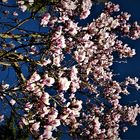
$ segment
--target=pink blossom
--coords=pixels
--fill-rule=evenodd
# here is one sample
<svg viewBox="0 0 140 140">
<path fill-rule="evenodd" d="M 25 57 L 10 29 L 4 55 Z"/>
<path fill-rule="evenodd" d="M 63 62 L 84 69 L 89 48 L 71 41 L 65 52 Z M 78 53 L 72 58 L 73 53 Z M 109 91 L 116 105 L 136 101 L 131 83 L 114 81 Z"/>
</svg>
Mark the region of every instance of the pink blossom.
<svg viewBox="0 0 140 140">
<path fill-rule="evenodd" d="M 59 67 L 60 65 L 60 63 L 61 59 L 59 55 L 58 56 L 54 56 L 53 59 L 53 65 L 55 65 Z"/>
<path fill-rule="evenodd" d="M 34 91 L 36 88 L 36 84 L 34 83 L 30 84 L 30 83 L 26 86 L 26 90 L 30 91 Z"/>
<path fill-rule="evenodd" d="M 82 19 L 84 19 L 88 17 L 90 13 L 90 10 L 92 6 L 92 1 L 90 0 L 83 0 L 82 3 L 82 7 L 81 5 L 82 11 L 80 17 Z"/>
<path fill-rule="evenodd" d="M 33 0 L 28 0 L 29 3 L 33 3 L 35 1 Z"/>
<path fill-rule="evenodd" d="M 27 10 L 27 6 L 25 5 L 21 5 L 20 7 L 23 13 L 24 12 Z"/>
<path fill-rule="evenodd" d="M 42 96 L 41 99 L 43 102 L 44 103 L 47 105 L 50 105 L 49 100 L 49 95 L 46 91 Z"/>
<path fill-rule="evenodd" d="M 34 0 L 28 0 L 28 1 L 31 6 L 34 2 Z"/>
<path fill-rule="evenodd" d="M 119 26 L 120 24 L 118 19 L 114 19 L 116 20 L 113 20 L 111 24 L 111 28 L 115 29 L 115 28 Z"/>
<path fill-rule="evenodd" d="M 78 49 L 80 50 L 74 52 L 76 60 L 80 63 L 80 62 L 84 61 L 86 54 L 86 52 L 85 51 L 81 49 L 82 50 Z"/>
<path fill-rule="evenodd" d="M 128 129 L 128 127 L 123 127 L 123 132 L 126 132 Z"/>
<path fill-rule="evenodd" d="M 106 5 L 106 10 L 110 13 L 114 12 L 118 12 L 120 9 L 119 10 L 119 5 L 117 4 L 118 5 L 111 3 L 113 2 L 107 2 Z"/>
<path fill-rule="evenodd" d="M 69 89 L 71 81 L 70 81 L 65 77 L 61 77 L 59 80 L 59 84 L 60 90 L 64 90 L 65 91 Z"/>
<path fill-rule="evenodd" d="M 21 119 L 23 124 L 26 125 L 30 124 L 29 123 L 27 119 L 23 117 Z"/>
<path fill-rule="evenodd" d="M 41 79 L 40 75 L 36 72 L 34 72 L 30 79 L 31 82 L 35 82 L 40 80 Z"/>
<path fill-rule="evenodd" d="M 38 130 L 40 127 L 40 122 L 37 122 L 31 125 L 33 126 L 31 127 L 34 131 L 38 131 Z"/>
<path fill-rule="evenodd" d="M 69 20 L 65 23 L 67 23 L 67 28 L 65 30 L 67 31 L 73 36 L 77 34 L 79 29 L 77 25 L 77 23 L 75 23 L 72 21 Z"/>
<path fill-rule="evenodd" d="M 52 62 L 50 59 L 45 60 L 45 58 L 42 63 L 42 66 L 46 66 Z"/>
<path fill-rule="evenodd" d="M 75 10 L 77 6 L 76 4 L 76 0 L 73 1 L 69 0 L 61 0 L 61 3 L 64 9 L 65 8 L 67 10 Z"/>
<path fill-rule="evenodd" d="M 44 27 L 46 27 L 50 19 L 51 15 L 48 13 L 47 12 L 41 20 L 41 25 Z"/>
<path fill-rule="evenodd" d="M 54 84 L 55 80 L 53 77 L 48 76 L 48 74 L 45 74 L 42 82 L 44 82 L 42 83 L 48 86 L 52 86 Z"/>
<path fill-rule="evenodd" d="M 71 73 L 70 77 L 71 75 L 71 80 L 76 79 L 78 72 L 77 68 L 74 66 L 71 68 Z"/>
<path fill-rule="evenodd" d="M 77 90 L 78 89 L 80 88 L 79 79 L 75 80 L 74 79 L 71 83 L 71 90 L 74 94 Z"/>
<path fill-rule="evenodd" d="M 25 105 L 25 110 L 28 111 L 33 107 L 33 106 L 34 105 L 29 102 L 28 101 Z"/>
<path fill-rule="evenodd" d="M 83 11 L 80 16 L 80 19 L 84 19 L 88 17 L 90 15 L 90 11 L 89 10 L 87 11 Z"/>
<path fill-rule="evenodd" d="M 0 122 L 4 121 L 4 115 L 0 115 Z"/>
<path fill-rule="evenodd" d="M 1 86 L 3 90 L 7 90 L 8 89 L 10 85 L 5 83 L 1 83 L 3 84 Z"/>
<path fill-rule="evenodd" d="M 24 1 L 22 0 L 18 0 L 18 2 L 16 2 L 20 5 L 23 5 L 24 3 Z"/>
<path fill-rule="evenodd" d="M 2 2 L 6 3 L 7 2 L 9 1 L 7 0 L 2 0 Z"/>
<path fill-rule="evenodd" d="M 30 52 L 28 53 L 33 54 L 37 53 L 37 52 L 36 48 L 33 44 L 30 49 Z"/>
<path fill-rule="evenodd" d="M 15 105 L 16 102 L 13 98 L 12 100 L 11 98 L 10 103 L 12 106 Z"/>
<path fill-rule="evenodd" d="M 16 11 L 14 12 L 13 13 L 14 16 L 18 16 L 18 14 Z"/>
<path fill-rule="evenodd" d="M 52 132 L 47 130 L 48 129 L 45 129 L 43 135 L 43 139 L 48 139 L 52 138 Z"/>
</svg>

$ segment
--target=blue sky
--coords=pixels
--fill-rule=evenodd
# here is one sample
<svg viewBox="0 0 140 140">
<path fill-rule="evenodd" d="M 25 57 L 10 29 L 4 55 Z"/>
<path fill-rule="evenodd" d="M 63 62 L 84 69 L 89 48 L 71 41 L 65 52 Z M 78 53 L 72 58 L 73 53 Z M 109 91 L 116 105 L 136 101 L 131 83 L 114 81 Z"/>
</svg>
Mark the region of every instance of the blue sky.
<svg viewBox="0 0 140 140">
<path fill-rule="evenodd" d="M 129 45 L 132 48 L 136 49 L 136 55 L 132 58 L 127 59 L 127 63 L 115 63 L 112 68 L 113 68 L 114 73 L 116 73 L 120 75 L 115 78 L 118 80 L 124 80 L 124 78 L 128 76 L 132 77 L 136 77 L 140 78 L 140 39 L 136 40 L 131 40 L 127 38 L 126 38 L 122 40 Z M 126 12 L 128 12 L 130 15 L 131 13 L 130 23 L 136 22 L 137 20 L 140 25 L 140 0 L 110 0 L 113 2 L 120 5 L 120 7 L 121 11 Z M 137 119 L 138 123 L 138 126 L 131 126 L 127 127 L 129 128 L 127 132 L 126 133 L 122 133 L 121 136 L 122 139 L 133 140 L 140 140 L 140 115 Z M 80 21 L 81 26 L 82 25 L 86 25 L 88 21 L 89 22 L 93 22 L 92 21 L 93 18 L 97 18 L 101 12 L 103 7 L 103 5 L 96 5 L 98 6 L 94 6 L 91 11 L 91 15 L 84 21 L 85 20 Z M 130 89 L 131 93 L 129 96 L 126 96 L 122 98 L 121 102 L 124 104 L 127 102 L 132 102 L 130 103 L 137 101 L 139 105 L 140 103 L 140 90 L 139 92 L 135 90 Z M 63 140 L 67 139 L 66 138 L 65 136 Z"/>
<path fill-rule="evenodd" d="M 114 72 L 119 73 L 120 73 L 119 79 L 123 79 L 125 77 L 129 75 L 133 77 L 138 76 L 136 77 L 140 78 L 140 39 L 133 41 L 129 39 L 126 39 L 125 42 L 129 44 L 132 48 L 136 49 L 136 55 L 134 57 L 127 60 L 127 64 L 115 64 L 113 68 L 114 68 Z M 140 0 L 112 0 L 112 2 L 117 3 L 120 5 L 120 9 L 123 11 L 130 13 L 131 15 L 130 22 L 138 21 L 139 25 L 140 23 Z M 138 118 L 138 126 L 134 127 L 129 127 L 129 130 L 125 133 L 122 134 L 122 138 L 124 139 L 135 140 L 140 140 L 140 115 Z M 131 90 L 131 95 L 129 97 L 125 97 L 123 101 L 124 102 L 126 102 L 132 100 L 137 100 L 140 105 L 140 92 L 138 92 L 135 90 Z"/>
<path fill-rule="evenodd" d="M 136 55 L 132 58 L 127 60 L 127 64 L 123 64 L 115 63 L 113 66 L 113 72 L 121 74 L 117 77 L 119 80 L 123 80 L 126 76 L 130 75 L 132 77 L 136 77 L 140 78 L 140 39 L 138 40 L 133 41 L 129 39 L 125 39 L 124 42 L 130 44 L 128 45 L 135 49 L 136 49 Z M 122 11 L 130 13 L 132 15 L 130 20 L 131 22 L 138 21 L 140 24 L 140 0 L 112 0 L 112 2 L 120 4 L 120 8 Z M 140 117 L 138 117 L 138 126 L 134 127 L 132 127 L 130 126 L 128 131 L 127 132 L 122 134 L 122 138 L 124 139 L 135 140 L 140 140 Z M 122 104 L 123 103 L 130 101 L 134 101 L 137 100 L 140 105 L 140 92 L 138 92 L 135 90 L 131 90 L 131 95 L 127 97 L 123 98 Z M 102 5 L 100 5 L 94 7 L 91 12 L 92 12 L 91 16 L 86 20 L 91 21 L 92 21 L 92 17 L 96 17 L 101 13 Z M 11 81 L 14 80 L 14 76 L 12 75 L 12 71 L 10 71 L 11 77 L 10 75 Z M 32 29 L 36 28 L 36 25 L 31 25 L 33 26 L 27 26 L 27 28 L 32 27 Z M 63 140 L 71 140 L 66 136 L 65 137 L 64 135 Z M 81 21 L 80 25 L 81 24 L 85 24 L 88 22 L 86 21 Z M 0 74 L 1 78 L 4 73 L 0 71 Z M 9 1 L 13 2 L 11 0 Z M 0 78 L 0 82 L 1 80 Z"/>
</svg>

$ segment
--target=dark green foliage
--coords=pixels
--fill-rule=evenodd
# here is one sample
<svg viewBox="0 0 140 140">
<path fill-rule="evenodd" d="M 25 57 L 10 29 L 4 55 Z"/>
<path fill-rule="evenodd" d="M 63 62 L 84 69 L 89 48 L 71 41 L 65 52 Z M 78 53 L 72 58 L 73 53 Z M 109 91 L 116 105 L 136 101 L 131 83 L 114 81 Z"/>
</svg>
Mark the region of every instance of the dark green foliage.
<svg viewBox="0 0 140 140">
<path fill-rule="evenodd" d="M 29 140 L 29 136 L 30 136 L 29 132 L 27 128 L 23 129 L 19 128 L 19 126 L 15 123 L 17 123 L 16 121 L 18 120 L 15 120 L 16 118 L 12 112 L 10 118 L 8 118 L 6 119 L 4 124 L 2 125 L 0 125 L 0 140 Z"/>
</svg>

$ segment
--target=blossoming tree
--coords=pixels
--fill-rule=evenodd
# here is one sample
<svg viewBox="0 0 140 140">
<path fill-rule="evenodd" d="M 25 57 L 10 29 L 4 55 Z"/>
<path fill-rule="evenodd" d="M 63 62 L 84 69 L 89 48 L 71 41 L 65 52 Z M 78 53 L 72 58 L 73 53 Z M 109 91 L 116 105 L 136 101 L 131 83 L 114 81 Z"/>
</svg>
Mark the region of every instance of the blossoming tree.
<svg viewBox="0 0 140 140">
<path fill-rule="evenodd" d="M 136 118 L 140 111 L 138 103 L 135 106 L 123 105 L 120 102 L 122 95 L 129 95 L 128 87 L 131 86 L 139 90 L 138 78 L 127 77 L 122 81 L 114 80 L 115 73 L 113 73 L 111 67 L 115 60 L 114 53 L 120 59 L 135 56 L 135 50 L 130 48 L 128 44 L 124 44 L 119 38 L 126 37 L 134 40 L 140 38 L 140 27 L 137 22 L 129 23 L 130 14 L 126 12 L 120 12 L 119 5 L 109 2 L 105 3 L 104 9 L 100 15 L 90 23 L 85 26 L 81 26 L 77 23 L 81 20 L 85 20 L 90 15 L 93 1 L 89 0 L 17 0 L 12 3 L 7 0 L 3 0 L 0 4 L 2 18 L 0 24 L 0 58 L 1 73 L 12 73 L 1 80 L 0 93 L 0 118 L 1 130 L 0 134 L 1 139 L 5 139 L 8 132 L 9 139 L 22 139 L 31 136 L 35 139 L 44 140 L 49 140 L 58 139 L 64 132 L 75 139 L 93 140 L 98 139 L 105 140 L 103 139 L 115 140 L 120 138 L 120 132 L 127 130 L 127 123 L 133 125 L 137 124 Z M 15 77 L 12 80 L 11 75 Z"/>
</svg>

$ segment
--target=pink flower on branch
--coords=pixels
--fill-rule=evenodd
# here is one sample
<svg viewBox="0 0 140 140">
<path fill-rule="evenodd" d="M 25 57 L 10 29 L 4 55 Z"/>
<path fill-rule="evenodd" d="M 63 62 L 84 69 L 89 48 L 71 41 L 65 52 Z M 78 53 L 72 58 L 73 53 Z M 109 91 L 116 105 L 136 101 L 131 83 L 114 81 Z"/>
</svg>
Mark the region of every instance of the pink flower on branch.
<svg viewBox="0 0 140 140">
<path fill-rule="evenodd" d="M 59 80 L 59 86 L 60 90 L 68 91 L 67 90 L 69 89 L 71 81 L 70 81 L 65 77 L 61 77 Z"/>
<path fill-rule="evenodd" d="M 32 134 L 41 140 L 48 139 L 56 139 L 53 137 L 55 131 L 57 132 L 60 126 L 68 127 L 68 131 L 71 136 L 77 135 L 80 137 L 91 140 L 96 139 L 110 139 L 108 140 L 119 139 L 119 132 L 126 129 L 125 127 L 121 128 L 120 123 L 124 123 L 129 122 L 130 124 L 137 125 L 136 118 L 140 112 L 140 108 L 138 105 L 134 106 L 123 106 L 120 101 L 123 94 L 126 95 L 130 94 L 128 86 L 133 86 L 138 90 L 140 87 L 138 83 L 138 78 L 132 78 L 128 77 L 123 81 L 120 82 L 114 79 L 115 75 L 111 67 L 115 61 L 114 53 L 117 53 L 120 59 L 132 57 L 136 54 L 135 50 L 123 43 L 120 39 L 120 35 L 134 40 L 140 38 L 140 26 L 136 21 L 132 24 L 128 23 L 130 16 L 128 13 L 119 12 L 120 9 L 118 5 L 109 2 L 105 4 L 105 8 L 98 18 L 89 23 L 83 27 L 75 20 L 78 16 L 79 20 L 85 19 L 90 15 L 92 4 L 92 0 L 62 0 L 58 3 L 50 6 L 45 15 L 40 19 L 40 25 L 49 29 L 49 34 L 44 33 L 37 37 L 31 37 L 36 42 L 42 42 L 46 45 L 40 45 L 37 49 L 33 44 L 30 49 L 29 52 L 32 57 L 37 54 L 37 65 L 36 63 L 36 59 L 32 60 L 34 72 L 29 77 L 24 86 L 25 87 L 24 96 L 28 98 L 28 100 L 24 100 L 24 113 L 20 123 L 21 123 L 21 127 L 28 126 Z M 29 2 L 19 0 L 18 4 L 22 11 L 26 11 L 28 4 L 33 4 L 33 0 L 27 1 Z M 10 89 L 7 84 L 1 86 L 3 93 Z M 17 104 L 18 102 L 10 100 L 11 105 Z M 5 94 L 3 94 L 1 99 L 4 99 Z"/>
</svg>

